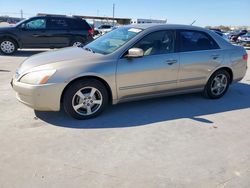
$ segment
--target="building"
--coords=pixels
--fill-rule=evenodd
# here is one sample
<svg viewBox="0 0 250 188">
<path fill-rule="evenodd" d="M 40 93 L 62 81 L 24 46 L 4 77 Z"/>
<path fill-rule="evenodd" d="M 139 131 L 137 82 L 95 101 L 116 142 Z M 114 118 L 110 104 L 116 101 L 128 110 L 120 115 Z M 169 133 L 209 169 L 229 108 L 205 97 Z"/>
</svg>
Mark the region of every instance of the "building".
<svg viewBox="0 0 250 188">
<path fill-rule="evenodd" d="M 5 16 L 0 16 L 0 22 L 5 22 L 10 24 L 14 24 L 22 20 L 22 18 L 13 17 Z"/>
<path fill-rule="evenodd" d="M 74 17 L 77 17 L 87 20 L 87 22 L 91 24 L 96 28 L 100 26 L 101 25 L 126 25 L 130 24 L 130 20 L 132 19 L 128 18 L 120 18 L 114 17 L 116 18 L 111 17 L 107 17 L 93 16 L 86 16 L 74 15 Z"/>
<path fill-rule="evenodd" d="M 109 17 L 103 16 L 93 16 L 77 15 L 73 15 L 71 16 L 81 18 L 86 20 L 90 23 L 94 25 L 96 27 L 103 24 L 112 25 L 123 25 L 136 24 L 153 23 L 165 24 L 167 23 L 167 19 L 163 20 L 153 19 L 144 19 L 138 18 L 134 19 L 128 18 Z M 45 15 L 62 16 L 67 16 L 65 15 L 60 15 L 41 13 L 36 14 L 39 15 Z"/>
<path fill-rule="evenodd" d="M 166 24 L 167 23 L 167 19 L 163 20 L 151 19 L 141 19 L 137 18 L 135 19 L 131 19 L 130 23 L 133 24 L 140 24 L 149 23 L 153 23 Z"/>
<path fill-rule="evenodd" d="M 107 25 L 126 25 L 130 24 L 131 19 L 129 18 L 108 17 L 104 16 L 94 16 L 76 15 L 72 15 L 72 17 L 77 17 L 83 19 L 84 19 L 89 23 L 95 27 L 97 27 L 104 24 Z M 66 15 L 49 14 L 43 13 L 38 13 L 37 16 L 50 16 L 48 15 L 55 16 L 68 16 Z"/>
</svg>

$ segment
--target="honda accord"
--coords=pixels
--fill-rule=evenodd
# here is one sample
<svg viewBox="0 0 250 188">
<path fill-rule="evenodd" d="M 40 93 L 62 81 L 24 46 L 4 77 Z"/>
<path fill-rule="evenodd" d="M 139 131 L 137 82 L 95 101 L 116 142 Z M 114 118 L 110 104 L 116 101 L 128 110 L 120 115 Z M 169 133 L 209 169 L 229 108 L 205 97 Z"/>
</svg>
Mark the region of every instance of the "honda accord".
<svg viewBox="0 0 250 188">
<path fill-rule="evenodd" d="M 207 97 L 213 99 L 217 99 L 223 96 L 227 91 L 230 84 L 241 80 L 246 73 L 248 56 L 244 48 L 239 46 L 234 46 L 215 33 L 211 31 L 198 27 L 181 25 L 171 25 L 146 24 L 142 25 L 131 25 L 118 28 L 104 35 L 81 48 L 76 47 L 72 47 L 55 50 L 35 55 L 25 60 L 17 70 L 11 82 L 16 94 L 18 100 L 36 110 L 41 111 L 59 111 L 61 107 L 71 116 L 77 119 L 85 119 L 94 117 L 100 114 L 109 103 L 114 104 L 135 100 L 161 96 L 194 92 L 201 92 Z"/>
</svg>

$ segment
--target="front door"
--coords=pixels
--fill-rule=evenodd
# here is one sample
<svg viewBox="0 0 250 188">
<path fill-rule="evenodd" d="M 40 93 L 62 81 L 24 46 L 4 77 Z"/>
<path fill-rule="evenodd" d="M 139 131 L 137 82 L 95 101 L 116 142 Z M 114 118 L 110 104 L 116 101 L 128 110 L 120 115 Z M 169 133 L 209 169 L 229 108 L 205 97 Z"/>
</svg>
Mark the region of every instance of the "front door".
<svg viewBox="0 0 250 188">
<path fill-rule="evenodd" d="M 179 67 L 179 57 L 177 53 L 175 53 L 175 31 L 169 30 L 171 31 L 162 31 L 154 32 L 146 36 L 136 44 L 132 48 L 141 48 L 144 52 L 144 56 L 139 58 L 126 58 L 126 54 L 118 61 L 117 70 L 117 87 L 118 95 L 119 99 L 124 99 L 132 97 L 136 97 L 140 95 L 149 95 L 167 91 L 168 90 L 175 89 L 177 84 L 178 71 Z"/>
<path fill-rule="evenodd" d="M 49 42 L 48 33 L 46 30 L 46 18 L 35 18 L 33 19 L 28 21 L 22 24 L 20 30 L 20 38 L 22 45 L 22 47 L 29 48 L 41 48 L 48 47 Z"/>
</svg>

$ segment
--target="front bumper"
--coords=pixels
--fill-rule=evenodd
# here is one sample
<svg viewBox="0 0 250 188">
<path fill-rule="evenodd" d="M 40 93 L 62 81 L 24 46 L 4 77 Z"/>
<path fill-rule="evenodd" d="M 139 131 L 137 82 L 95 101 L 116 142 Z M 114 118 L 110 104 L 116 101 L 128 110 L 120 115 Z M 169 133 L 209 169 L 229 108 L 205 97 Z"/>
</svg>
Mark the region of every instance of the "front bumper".
<svg viewBox="0 0 250 188">
<path fill-rule="evenodd" d="M 58 83 L 39 85 L 32 85 L 19 82 L 14 79 L 10 82 L 13 88 L 16 92 L 16 97 L 19 101 L 32 108 L 39 111 L 59 111 L 60 109 L 60 105 L 61 97 L 63 90 L 66 86 L 66 83 Z"/>
</svg>

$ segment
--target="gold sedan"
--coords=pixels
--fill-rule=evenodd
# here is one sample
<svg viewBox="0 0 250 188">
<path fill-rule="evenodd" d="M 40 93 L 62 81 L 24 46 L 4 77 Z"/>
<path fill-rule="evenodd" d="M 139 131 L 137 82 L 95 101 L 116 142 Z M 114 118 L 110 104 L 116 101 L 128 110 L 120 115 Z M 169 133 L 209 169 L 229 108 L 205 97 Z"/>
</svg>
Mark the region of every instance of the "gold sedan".
<svg viewBox="0 0 250 188">
<path fill-rule="evenodd" d="M 226 92 L 230 84 L 243 78 L 246 72 L 247 66 L 247 54 L 244 48 L 232 45 L 214 32 L 199 27 L 179 25 L 159 25 L 146 24 L 140 25 L 127 26 L 118 28 L 100 37 L 82 48 L 73 47 L 47 52 L 32 56 L 23 62 L 14 75 L 12 82 L 13 87 L 17 94 L 17 99 L 34 109 L 42 111 L 59 111 L 61 106 L 71 116 L 78 119 L 85 119 L 94 117 L 101 113 L 109 103 L 113 104 L 129 101 L 154 97 L 192 92 L 202 92 L 206 97 L 214 99 L 222 97 Z"/>
</svg>

